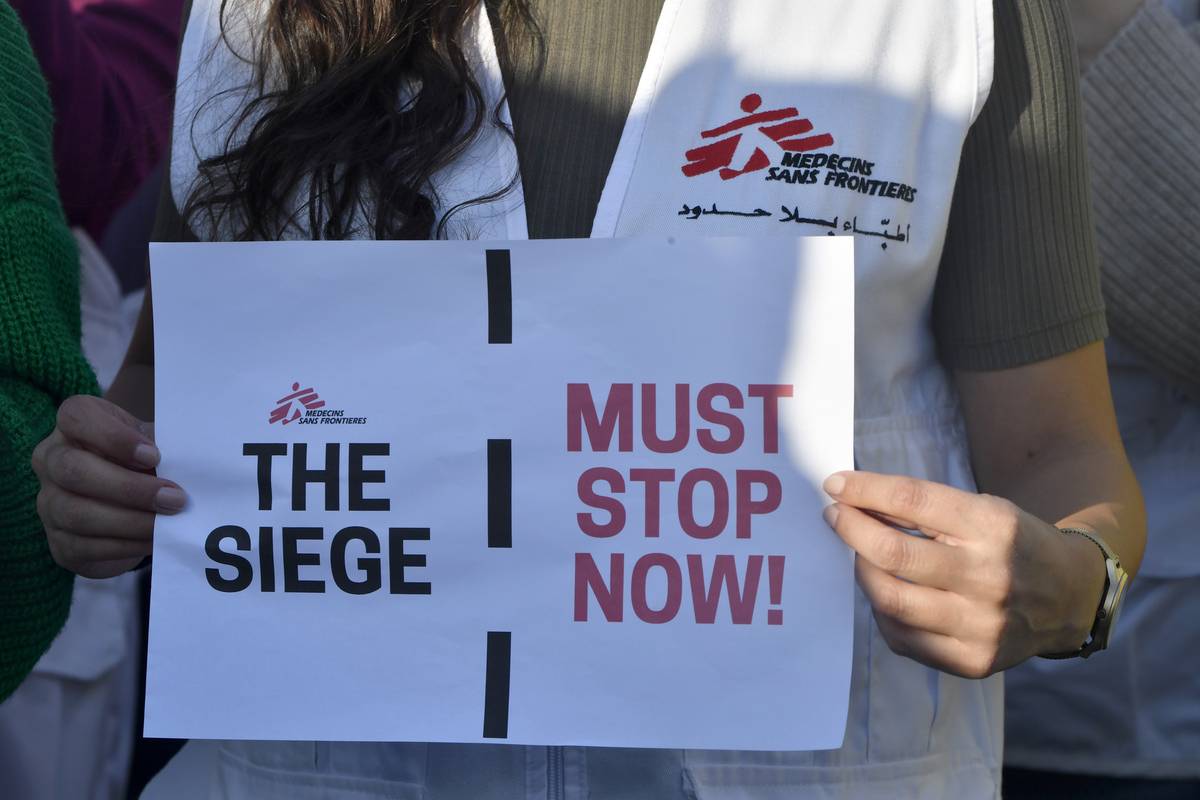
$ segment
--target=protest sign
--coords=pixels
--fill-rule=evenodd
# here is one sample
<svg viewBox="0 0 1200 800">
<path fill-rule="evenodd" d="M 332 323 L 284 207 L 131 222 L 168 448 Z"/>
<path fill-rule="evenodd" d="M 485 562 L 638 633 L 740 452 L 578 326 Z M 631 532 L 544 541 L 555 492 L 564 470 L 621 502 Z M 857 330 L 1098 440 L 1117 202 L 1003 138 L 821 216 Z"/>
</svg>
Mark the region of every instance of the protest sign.
<svg viewBox="0 0 1200 800">
<path fill-rule="evenodd" d="M 787 750 L 840 747 L 846 721 L 852 638 L 852 559 L 821 518 L 824 476 L 852 466 L 853 358 L 853 246 L 849 238 L 755 239 L 175 244 L 152 246 L 156 364 L 156 434 L 163 458 L 158 472 L 189 491 L 188 509 L 156 522 L 146 724 L 148 735 L 196 738 L 428 741 Z"/>
</svg>

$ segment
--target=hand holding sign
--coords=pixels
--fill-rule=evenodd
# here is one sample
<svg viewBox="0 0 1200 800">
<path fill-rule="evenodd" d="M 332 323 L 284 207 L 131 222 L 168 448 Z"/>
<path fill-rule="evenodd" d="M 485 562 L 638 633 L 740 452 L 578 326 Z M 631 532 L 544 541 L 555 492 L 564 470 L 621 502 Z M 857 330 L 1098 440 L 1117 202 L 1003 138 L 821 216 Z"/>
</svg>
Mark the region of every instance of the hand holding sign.
<svg viewBox="0 0 1200 800">
<path fill-rule="evenodd" d="M 982 678 L 1021 662 L 1038 653 L 1073 651 L 1086 639 L 1096 605 L 1073 601 L 1077 596 L 1100 598 L 1102 587 L 1093 580 L 1103 572 L 1072 568 L 1083 559 L 1102 559 L 1097 548 L 1079 536 L 1068 536 L 1004 499 L 912 478 L 861 472 L 844 472 L 830 476 L 823 487 L 837 502 L 827 509 L 826 520 L 857 553 L 857 579 L 873 605 L 879 628 L 894 651 L 941 670 L 969 678 Z M 906 534 L 881 519 L 920 532 L 927 538 Z M 1062 582 L 1082 583 L 1078 592 L 1062 592 Z"/>
<path fill-rule="evenodd" d="M 55 431 L 38 445 L 33 454 L 33 466 L 42 484 L 37 505 L 55 561 L 85 578 L 108 578 L 130 570 L 150 553 L 155 513 L 175 514 L 186 505 L 186 496 L 176 484 L 152 474 L 160 459 L 153 438 L 153 424 L 142 422 L 110 402 L 97 397 L 77 396 L 66 399 L 58 411 Z"/>
</svg>

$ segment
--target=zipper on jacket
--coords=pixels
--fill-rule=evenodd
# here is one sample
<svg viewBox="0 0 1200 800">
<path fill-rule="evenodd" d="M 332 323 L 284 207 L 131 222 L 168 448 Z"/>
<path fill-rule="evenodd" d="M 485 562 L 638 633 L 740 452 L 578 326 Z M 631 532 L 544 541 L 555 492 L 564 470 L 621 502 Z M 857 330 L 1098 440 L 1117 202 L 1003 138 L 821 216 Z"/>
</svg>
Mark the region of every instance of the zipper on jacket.
<svg viewBox="0 0 1200 800">
<path fill-rule="evenodd" d="M 565 800 L 566 796 L 565 779 L 565 765 L 564 748 L 560 746 L 551 746 L 546 748 L 547 770 L 547 800 Z"/>
</svg>

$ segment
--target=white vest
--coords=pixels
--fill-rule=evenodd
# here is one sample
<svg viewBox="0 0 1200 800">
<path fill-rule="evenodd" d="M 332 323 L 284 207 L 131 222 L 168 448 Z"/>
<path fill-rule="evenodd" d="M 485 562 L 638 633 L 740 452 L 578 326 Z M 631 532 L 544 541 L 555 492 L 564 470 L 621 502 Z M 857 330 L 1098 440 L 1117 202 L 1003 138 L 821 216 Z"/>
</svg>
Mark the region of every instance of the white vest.
<svg viewBox="0 0 1200 800">
<path fill-rule="evenodd" d="M 593 236 L 839 235 L 856 237 L 856 459 L 860 468 L 912 475 L 971 489 L 972 479 L 956 397 L 936 357 L 930 326 L 931 299 L 964 137 L 987 97 L 992 70 L 992 10 L 986 0 L 667 0 L 594 222 Z M 1001 680 L 965 681 L 928 669 L 889 651 L 861 594 L 857 606 L 850 716 L 844 747 L 831 752 L 767 753 L 405 744 L 224 743 L 215 759 L 214 785 L 217 796 L 307 798 L 356 789 L 354 796 L 476 800 L 528 797 L 733 800 L 737 798 L 998 797 L 1002 720 Z M 183 50 L 171 175 L 175 199 L 182 206 L 197 168 L 194 147 L 207 157 L 224 143 L 224 122 L 242 99 L 236 91 L 204 106 L 218 91 L 245 83 L 249 73 L 217 40 L 217 0 L 196 0 Z M 438 177 L 444 209 L 504 185 L 515 172 L 516 155 L 508 137 L 487 130 L 460 161 Z M 500 239 L 527 235 L 520 186 L 508 198 L 454 216 L 450 235 Z M 479 15 L 477 68 L 492 103 L 500 98 L 502 82 L 486 18 Z"/>
</svg>

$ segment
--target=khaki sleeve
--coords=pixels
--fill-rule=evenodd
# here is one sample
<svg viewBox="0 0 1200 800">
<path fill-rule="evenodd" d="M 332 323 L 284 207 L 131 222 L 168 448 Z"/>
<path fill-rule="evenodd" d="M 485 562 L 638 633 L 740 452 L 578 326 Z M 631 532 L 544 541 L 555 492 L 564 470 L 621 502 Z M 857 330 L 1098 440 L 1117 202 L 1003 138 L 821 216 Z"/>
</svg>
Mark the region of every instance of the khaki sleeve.
<svg viewBox="0 0 1200 800">
<path fill-rule="evenodd" d="M 995 76 L 990 96 L 965 142 L 933 304 L 933 325 L 941 358 L 949 368 L 963 370 L 998 370 L 1044 360 L 1104 338 L 1107 332 L 1094 242 L 1082 117 L 1074 45 L 1067 13 L 1058 0 L 996 0 L 995 8 Z"/>
</svg>

